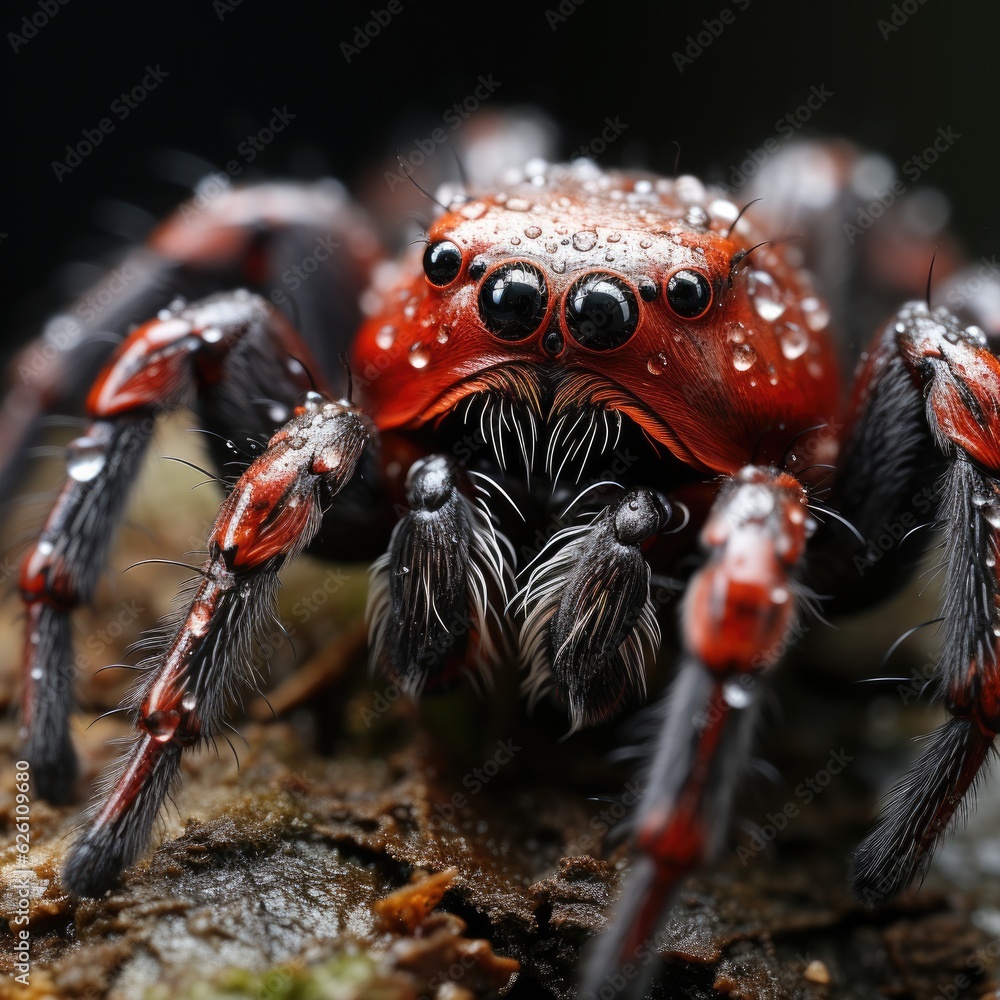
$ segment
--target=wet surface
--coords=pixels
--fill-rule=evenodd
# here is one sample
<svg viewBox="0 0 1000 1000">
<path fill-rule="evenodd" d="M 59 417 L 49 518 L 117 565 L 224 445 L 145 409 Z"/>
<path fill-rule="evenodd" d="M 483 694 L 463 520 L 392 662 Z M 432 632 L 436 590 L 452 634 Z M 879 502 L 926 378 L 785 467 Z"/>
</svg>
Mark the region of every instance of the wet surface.
<svg viewBox="0 0 1000 1000">
<path fill-rule="evenodd" d="M 377 996 L 457 1000 L 505 993 L 512 997 L 573 998 L 581 949 L 603 923 L 625 860 L 617 841 L 634 794 L 630 765 L 612 763 L 611 750 L 635 737 L 629 726 L 562 738 L 566 721 L 545 705 L 531 718 L 503 678 L 487 702 L 462 693 L 414 709 L 378 681 L 366 685 L 361 660 L 347 664 L 324 652 L 349 642 L 360 610 L 363 572 L 343 583 L 323 564 L 304 561 L 287 574 L 280 601 L 295 646 L 276 640 L 271 664 L 279 684 L 299 661 L 336 663 L 332 687 L 310 686 L 309 707 L 295 707 L 295 698 L 274 699 L 289 711 L 279 722 L 242 724 L 238 764 L 226 744 L 189 756 L 175 806 L 166 811 L 156 850 L 100 901 L 71 901 L 59 886 L 58 869 L 91 780 L 113 753 L 107 741 L 125 730 L 116 718 L 86 727 L 99 712 L 113 707 L 127 678 L 112 670 L 85 683 L 75 735 L 82 761 L 81 805 L 58 809 L 32 801 L 30 852 L 17 855 L 13 832 L 16 729 L 12 719 L 0 726 L 0 975 L 11 975 L 19 885 L 31 893 L 31 986 L 0 978 L 0 997 L 100 998 Z M 889 670 L 901 681 L 861 685 L 902 628 L 934 613 L 907 600 L 838 632 L 818 625 L 806 634 L 776 683 L 760 726 L 759 754 L 773 766 L 744 780 L 730 847 L 716 866 L 686 883 L 672 918 L 657 997 L 975 999 L 994 995 L 1000 940 L 1000 786 L 987 779 L 972 823 L 944 846 L 923 889 L 892 906 L 866 911 L 846 894 L 848 858 L 870 822 L 876 796 L 901 770 L 916 736 L 937 724 L 937 717 L 908 695 L 927 655 L 922 646 L 897 654 Z M 152 531 L 126 530 L 114 577 L 79 623 L 82 675 L 88 679 L 169 609 L 174 583 L 158 566 L 119 575 L 129 561 L 194 547 L 212 496 L 187 519 L 173 517 L 155 488 L 138 496 L 132 517 Z M 16 663 L 13 655 L 0 677 L 0 702 L 14 704 Z M 16 608 L 9 607 L 3 637 L 7 649 L 17 650 Z M 169 487 L 185 498 L 190 481 Z"/>
</svg>

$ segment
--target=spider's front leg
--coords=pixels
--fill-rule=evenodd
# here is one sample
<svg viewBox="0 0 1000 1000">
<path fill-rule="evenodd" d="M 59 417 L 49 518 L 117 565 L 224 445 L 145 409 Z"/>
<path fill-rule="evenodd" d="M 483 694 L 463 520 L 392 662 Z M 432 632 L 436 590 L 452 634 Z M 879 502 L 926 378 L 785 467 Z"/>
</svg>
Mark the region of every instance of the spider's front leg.
<svg viewBox="0 0 1000 1000">
<path fill-rule="evenodd" d="M 309 357 L 305 345 L 283 318 L 258 297 L 239 291 L 186 306 L 138 328 L 116 349 L 90 394 L 87 411 L 93 423 L 68 447 L 68 478 L 39 538 L 23 560 L 19 587 L 27 614 L 22 721 L 25 757 L 30 761 L 38 795 L 54 802 L 69 799 L 76 774 L 75 756 L 68 731 L 74 679 L 70 613 L 89 599 L 106 564 L 108 552 L 128 494 L 154 430 L 156 415 L 193 403 L 205 426 L 230 435 L 264 439 L 274 430 L 276 406 L 284 415 L 309 387 L 309 377 L 300 361 Z M 233 456 L 216 447 L 220 466 Z"/>
<path fill-rule="evenodd" d="M 63 870 L 63 882 L 70 891 L 90 896 L 103 892 L 145 849 L 157 814 L 176 777 L 183 751 L 201 742 L 211 742 L 217 734 L 235 683 L 252 681 L 255 631 L 273 609 L 279 567 L 309 544 L 321 527 L 325 502 L 350 481 L 372 436 L 369 421 L 347 401 L 327 402 L 315 394 L 270 441 L 266 450 L 249 466 L 222 507 L 209 537 L 209 554 L 188 611 L 169 644 L 133 697 L 133 718 L 137 732 L 112 774 L 106 793 L 73 846 Z"/>
<path fill-rule="evenodd" d="M 857 896 L 870 905 L 896 896 L 925 875 L 935 849 L 988 760 L 1000 723 L 1000 579 L 996 563 L 1000 554 L 1000 360 L 989 351 L 982 330 L 963 327 L 949 312 L 917 302 L 906 305 L 879 335 L 860 378 L 855 403 L 856 423 L 834 499 L 866 540 L 879 537 L 887 523 L 913 528 L 926 513 L 936 508 L 945 543 L 941 646 L 935 691 L 953 718 L 928 737 L 925 748 L 887 798 L 878 825 L 856 852 L 852 881 Z M 885 556 L 871 544 L 849 561 L 849 544 L 831 534 L 828 544 L 840 546 L 838 565 L 847 567 L 845 583 L 855 598 L 881 597 L 900 562 L 912 562 L 921 550 L 919 534 Z"/>
<path fill-rule="evenodd" d="M 722 487 L 701 536 L 709 558 L 692 580 L 682 607 L 683 662 L 663 706 L 659 734 L 645 778 L 641 802 L 629 830 L 633 862 L 609 928 L 595 943 L 587 964 L 581 995 L 601 995 L 609 988 L 639 998 L 653 973 L 659 934 L 681 881 L 715 852 L 722 843 L 734 784 L 746 759 L 753 721 L 757 677 L 774 664 L 797 612 L 795 575 L 801 563 L 811 526 L 805 488 L 793 477 L 773 468 L 746 467 Z"/>
</svg>

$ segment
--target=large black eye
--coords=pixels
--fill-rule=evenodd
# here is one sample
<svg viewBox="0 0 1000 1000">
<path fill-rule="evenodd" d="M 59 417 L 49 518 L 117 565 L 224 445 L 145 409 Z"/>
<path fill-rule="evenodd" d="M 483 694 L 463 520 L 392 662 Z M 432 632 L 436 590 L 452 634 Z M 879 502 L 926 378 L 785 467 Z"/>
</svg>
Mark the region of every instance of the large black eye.
<svg viewBox="0 0 1000 1000">
<path fill-rule="evenodd" d="M 461 252 L 455 244 L 449 241 L 443 240 L 431 244 L 426 248 L 423 258 L 423 265 L 426 276 L 431 284 L 441 287 L 448 285 L 458 276 L 462 266 L 462 257 Z"/>
<path fill-rule="evenodd" d="M 484 324 L 494 335 L 507 340 L 518 340 L 528 336 L 539 328 L 545 316 L 548 294 L 544 276 L 538 268 L 525 262 L 510 262 L 499 267 L 487 276 L 482 285 L 478 299 L 480 314 Z"/>
<path fill-rule="evenodd" d="M 666 296 L 668 304 L 677 316 L 686 319 L 695 319 L 701 317 L 708 309 L 712 300 L 712 287 L 707 277 L 700 272 L 688 269 L 683 269 L 674 273 L 668 280 L 666 286 Z"/>
<path fill-rule="evenodd" d="M 620 276 L 604 273 L 591 273 L 580 278 L 571 288 L 566 299 L 565 314 L 567 326 L 579 344 L 591 350 L 606 351 L 621 346 L 633 335 L 638 323 L 638 310 L 636 298 L 630 286 Z"/>
</svg>

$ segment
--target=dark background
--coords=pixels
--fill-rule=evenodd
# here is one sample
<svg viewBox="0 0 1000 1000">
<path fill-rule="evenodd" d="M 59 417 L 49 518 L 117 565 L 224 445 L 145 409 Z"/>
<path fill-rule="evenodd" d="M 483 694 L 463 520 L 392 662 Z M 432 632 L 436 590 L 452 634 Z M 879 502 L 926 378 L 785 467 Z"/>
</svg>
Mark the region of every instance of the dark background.
<svg viewBox="0 0 1000 1000">
<path fill-rule="evenodd" d="M 63 268 L 61 282 L 52 280 L 61 264 L 100 260 L 116 242 L 100 234 L 108 200 L 119 199 L 159 216 L 186 195 L 185 189 L 162 178 L 157 151 L 183 150 L 222 168 L 247 135 L 267 124 L 273 106 L 286 106 L 297 118 L 254 162 L 263 175 L 334 173 L 355 187 L 373 160 L 385 164 L 441 123 L 445 109 L 473 92 L 479 74 L 491 74 L 502 84 L 491 101 L 497 106 L 533 102 L 560 123 L 567 152 L 599 135 L 607 116 L 629 125 L 601 159 L 605 164 L 640 163 L 670 173 L 678 141 L 682 170 L 726 173 L 751 149 L 776 136 L 775 124 L 822 84 L 834 95 L 811 119 L 805 132 L 846 136 L 885 153 L 899 166 L 930 143 L 940 127 L 950 127 L 962 137 L 922 179 L 952 197 L 955 227 L 974 256 L 993 254 L 1000 229 L 1000 199 L 994 183 L 997 159 L 996 56 L 1000 9 L 938 0 L 814 5 L 734 2 L 630 4 L 605 0 L 543 0 L 534 4 L 465 4 L 399 0 L 403 9 L 348 63 L 340 48 L 384 1 L 268 4 L 260 0 L 125 6 L 71 0 L 14 53 L 9 32 L 23 33 L 22 18 L 37 14 L 40 0 L 12 0 L 0 19 L 9 102 L 1 161 L 8 175 L 0 218 L 4 352 L 33 333 L 42 317 L 94 271 Z M 51 164 L 108 115 L 116 128 L 72 173 L 57 181 Z M 734 21 L 681 73 L 671 57 L 726 7 Z M 148 63 L 170 74 L 123 122 L 109 110 L 120 93 L 141 82 Z M 877 21 L 892 18 L 902 24 L 885 39 Z M 568 14 L 552 28 L 546 10 Z"/>
</svg>

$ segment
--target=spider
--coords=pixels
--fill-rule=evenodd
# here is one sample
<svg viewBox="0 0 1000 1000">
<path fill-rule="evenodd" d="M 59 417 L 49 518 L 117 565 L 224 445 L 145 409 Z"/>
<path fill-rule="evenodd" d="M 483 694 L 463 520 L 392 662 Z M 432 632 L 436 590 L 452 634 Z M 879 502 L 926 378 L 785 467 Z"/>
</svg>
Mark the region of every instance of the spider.
<svg viewBox="0 0 1000 1000">
<path fill-rule="evenodd" d="M 940 521 L 947 561 L 938 693 L 951 714 L 894 790 L 853 864 L 853 890 L 868 903 L 890 898 L 924 876 L 936 846 L 987 759 L 1000 722 L 996 553 L 1000 526 L 1000 366 L 981 328 L 924 301 L 907 301 L 874 334 L 849 394 L 843 391 L 842 350 L 803 259 L 817 257 L 836 191 L 796 205 L 806 247 L 773 237 L 787 226 L 790 194 L 814 182 L 817 156 L 831 175 L 848 174 L 857 153 L 804 147 L 777 158 L 758 178 L 765 202 L 740 205 L 697 179 L 531 161 L 519 176 L 478 190 L 446 185 L 425 240 L 394 263 L 381 253 L 372 225 L 338 185 L 257 185 L 194 201 L 162 225 L 133 263 L 139 276 L 94 322 L 121 335 L 86 395 L 90 427 L 68 447 L 66 484 L 22 567 L 20 586 L 27 616 L 23 749 L 41 797 L 65 802 L 77 777 L 71 740 L 71 611 L 91 595 L 158 414 L 190 405 L 207 431 L 215 464 L 226 468 L 232 438 L 268 441 L 242 468 L 220 509 L 184 610 L 127 701 L 135 732 L 67 856 L 61 878 L 74 894 L 98 896 L 143 854 L 184 752 L 218 736 L 235 689 L 253 682 L 254 639 L 271 612 L 280 568 L 305 550 L 342 560 L 371 559 L 368 617 L 371 665 L 414 698 L 520 665 L 528 699 L 557 701 L 574 730 L 608 722 L 638 697 L 661 645 L 661 616 L 677 613 L 682 645 L 627 838 L 633 860 L 608 929 L 591 947 L 580 988 L 592 994 L 624 976 L 632 996 L 643 990 L 654 945 L 682 879 L 718 851 L 735 780 L 746 757 L 761 685 L 802 620 L 828 607 L 839 612 L 873 604 L 903 583 L 929 533 L 885 551 L 871 544 L 888 524 Z M 78 379 L 72 345 L 88 339 L 78 326 L 50 367 L 47 396 L 66 400 Z M 296 275 L 301 326 L 328 334 L 307 342 L 278 307 L 277 275 Z M 825 287 L 855 280 L 828 264 Z M 846 311 L 833 319 L 854 332 L 861 321 Z M 31 402 L 37 415 L 49 404 L 40 392 Z M 698 552 L 697 570 L 679 571 Z"/>
</svg>

